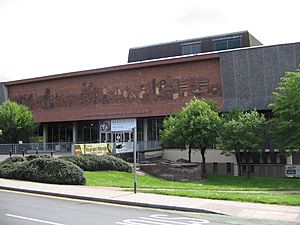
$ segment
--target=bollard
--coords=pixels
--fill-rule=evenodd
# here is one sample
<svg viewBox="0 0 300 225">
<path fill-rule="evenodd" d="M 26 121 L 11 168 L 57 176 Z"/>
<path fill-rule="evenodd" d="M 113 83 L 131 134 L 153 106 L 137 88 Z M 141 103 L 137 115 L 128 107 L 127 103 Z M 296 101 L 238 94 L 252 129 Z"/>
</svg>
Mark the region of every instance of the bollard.
<svg viewBox="0 0 300 225">
<path fill-rule="evenodd" d="M 10 157 L 12 157 L 12 150 L 11 147 L 9 151 L 10 151 L 9 155 L 10 153 Z"/>
<path fill-rule="evenodd" d="M 25 154 L 25 148 L 23 148 L 22 151 L 22 155 L 24 158 Z"/>
<path fill-rule="evenodd" d="M 38 155 L 38 148 L 36 148 L 36 155 Z"/>
</svg>

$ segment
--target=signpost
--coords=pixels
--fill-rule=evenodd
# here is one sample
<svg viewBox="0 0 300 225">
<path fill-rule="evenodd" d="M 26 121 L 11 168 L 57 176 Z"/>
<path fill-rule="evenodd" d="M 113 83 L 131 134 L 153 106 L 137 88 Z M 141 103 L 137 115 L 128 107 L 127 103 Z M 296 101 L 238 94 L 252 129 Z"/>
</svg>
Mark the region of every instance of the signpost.
<svg viewBox="0 0 300 225">
<path fill-rule="evenodd" d="M 134 193 L 137 193 L 137 181 L 136 166 L 136 146 L 137 142 L 136 137 L 136 128 L 134 128 L 136 127 L 132 128 L 132 130 L 134 137 L 133 151 L 134 159 Z"/>
<path fill-rule="evenodd" d="M 137 122 L 135 118 L 131 119 L 125 119 L 111 120 L 111 131 L 114 132 L 122 132 L 131 131 L 133 135 L 133 143 L 131 142 L 116 142 L 116 153 L 123 153 L 132 152 L 133 150 L 134 162 L 134 166 L 133 170 L 134 174 L 134 193 L 137 193 L 137 176 L 136 172 L 137 156 L 136 152 L 137 150 Z"/>
</svg>

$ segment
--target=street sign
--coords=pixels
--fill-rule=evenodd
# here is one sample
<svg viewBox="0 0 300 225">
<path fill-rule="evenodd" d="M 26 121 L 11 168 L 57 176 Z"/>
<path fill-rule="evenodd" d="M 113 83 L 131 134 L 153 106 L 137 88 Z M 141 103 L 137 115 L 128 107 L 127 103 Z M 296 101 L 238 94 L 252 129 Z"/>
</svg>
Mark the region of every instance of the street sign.
<svg viewBox="0 0 300 225">
<path fill-rule="evenodd" d="M 285 170 L 285 175 L 288 177 L 300 177 L 300 165 L 286 165 Z"/>
<path fill-rule="evenodd" d="M 136 119 L 119 119 L 117 120 L 111 120 L 111 131 L 115 132 L 124 131 L 130 131 L 134 128 L 136 128 Z"/>
<path fill-rule="evenodd" d="M 133 152 L 133 142 L 116 142 L 115 145 L 116 154 L 124 153 Z"/>
</svg>

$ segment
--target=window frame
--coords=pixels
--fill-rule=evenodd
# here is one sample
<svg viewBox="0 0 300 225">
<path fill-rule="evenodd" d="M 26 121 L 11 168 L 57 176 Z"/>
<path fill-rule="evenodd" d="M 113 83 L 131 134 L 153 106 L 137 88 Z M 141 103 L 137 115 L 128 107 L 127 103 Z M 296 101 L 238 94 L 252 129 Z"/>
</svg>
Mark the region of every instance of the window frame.
<svg viewBox="0 0 300 225">
<path fill-rule="evenodd" d="M 216 51 L 228 50 L 230 49 L 241 48 L 242 46 L 242 37 L 240 34 L 239 36 L 235 36 L 222 38 L 214 39 L 212 40 L 213 44 L 213 50 Z M 239 47 L 237 47 L 229 48 L 229 42 L 233 40 L 237 40 L 238 39 L 239 41 Z M 226 44 L 226 49 L 216 49 L 216 44 L 221 43 L 221 42 L 225 42 Z"/>
<path fill-rule="evenodd" d="M 181 44 L 181 51 L 182 55 L 186 55 L 195 54 L 202 53 L 202 41 L 197 41 L 195 42 L 190 42 Z M 199 47 L 199 51 L 197 51 L 198 49 L 196 49 L 196 50 L 195 52 L 193 47 L 197 47 L 195 46 L 199 46 Z M 190 51 L 187 51 L 183 50 L 187 47 L 191 48 L 188 50 Z"/>
</svg>

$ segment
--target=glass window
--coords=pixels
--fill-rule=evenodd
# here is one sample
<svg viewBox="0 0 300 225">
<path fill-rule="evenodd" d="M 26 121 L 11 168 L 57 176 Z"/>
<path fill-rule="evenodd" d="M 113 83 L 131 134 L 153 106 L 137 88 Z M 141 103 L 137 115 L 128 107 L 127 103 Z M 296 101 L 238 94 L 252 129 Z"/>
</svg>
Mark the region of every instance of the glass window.
<svg viewBox="0 0 300 225">
<path fill-rule="evenodd" d="M 160 130 L 162 129 L 163 119 L 165 118 L 150 118 L 147 120 L 148 124 L 148 140 L 151 141 L 155 141 L 159 140 Z"/>
<path fill-rule="evenodd" d="M 237 37 L 239 38 L 232 38 L 219 40 L 215 40 L 214 43 L 214 50 L 221 50 L 232 49 L 241 47 L 241 38 Z"/>
<path fill-rule="evenodd" d="M 72 123 L 67 122 L 65 123 L 52 123 L 48 124 L 48 132 L 47 142 L 72 142 L 73 138 L 73 136 Z"/>
<path fill-rule="evenodd" d="M 213 164 L 213 173 L 217 173 L 218 169 L 217 170 L 218 164 L 219 163 L 215 162 Z"/>
<path fill-rule="evenodd" d="M 228 49 L 238 48 L 241 47 L 241 42 L 240 44 L 241 40 L 240 38 L 234 38 L 236 39 L 232 39 L 228 40 Z"/>
<path fill-rule="evenodd" d="M 184 55 L 188 54 L 192 54 L 201 53 L 201 43 L 199 42 L 195 43 L 185 44 L 182 45 L 182 54 Z"/>
<path fill-rule="evenodd" d="M 232 168 L 231 165 L 232 167 L 231 163 L 226 163 L 227 173 L 231 173 L 232 172 Z"/>
<path fill-rule="evenodd" d="M 227 48 L 227 41 L 216 41 L 214 44 L 214 50 L 226 50 Z"/>
<path fill-rule="evenodd" d="M 144 119 L 137 119 L 137 141 L 144 141 Z"/>
<path fill-rule="evenodd" d="M 78 126 L 77 132 L 78 142 L 81 143 L 97 143 L 100 138 L 99 134 L 98 133 L 99 128 L 98 123 L 99 125 L 98 121 L 87 121 L 83 122 L 78 122 Z"/>
</svg>

